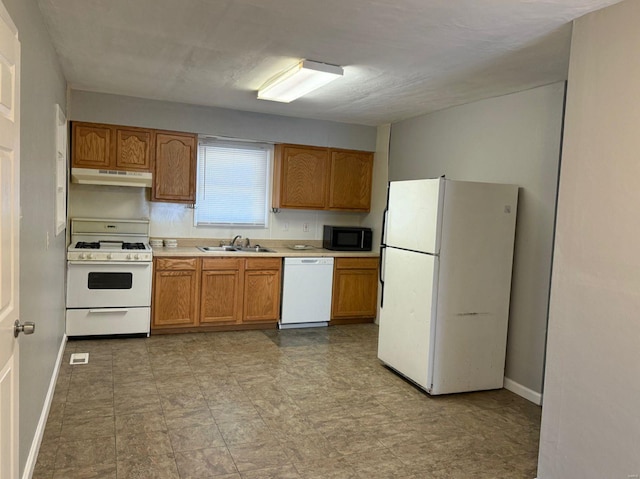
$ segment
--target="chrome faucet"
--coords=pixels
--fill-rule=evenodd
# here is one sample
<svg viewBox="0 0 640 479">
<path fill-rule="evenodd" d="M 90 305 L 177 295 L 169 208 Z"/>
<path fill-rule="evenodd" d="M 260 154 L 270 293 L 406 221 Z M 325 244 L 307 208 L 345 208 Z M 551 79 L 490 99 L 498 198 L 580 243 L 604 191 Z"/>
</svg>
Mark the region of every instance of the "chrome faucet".
<svg viewBox="0 0 640 479">
<path fill-rule="evenodd" d="M 247 237 L 245 237 L 243 243 L 243 247 L 247 248 L 251 247 L 250 239 Z"/>
<path fill-rule="evenodd" d="M 235 244 L 237 240 L 242 238 L 242 236 L 240 235 L 236 235 L 232 240 L 230 244 L 233 247 L 235 247 Z"/>
</svg>

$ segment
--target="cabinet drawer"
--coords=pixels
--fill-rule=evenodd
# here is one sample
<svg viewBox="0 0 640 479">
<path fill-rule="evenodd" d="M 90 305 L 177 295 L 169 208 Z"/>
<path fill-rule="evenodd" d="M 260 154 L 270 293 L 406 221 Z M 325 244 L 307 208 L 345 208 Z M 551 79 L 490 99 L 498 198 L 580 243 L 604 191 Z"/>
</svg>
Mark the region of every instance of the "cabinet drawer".
<svg viewBox="0 0 640 479">
<path fill-rule="evenodd" d="M 176 257 L 172 258 L 167 257 L 163 258 L 156 258 L 156 270 L 196 270 L 198 258 L 178 258 Z"/>
<path fill-rule="evenodd" d="M 246 259 L 245 268 L 247 270 L 277 270 L 281 268 L 282 260 L 281 258 L 253 258 L 249 259 Z"/>
<path fill-rule="evenodd" d="M 378 258 L 335 258 L 335 269 L 378 269 Z"/>
<path fill-rule="evenodd" d="M 240 268 L 242 259 L 238 258 L 233 258 L 220 257 L 216 258 L 203 258 L 203 262 L 202 267 L 203 270 L 236 270 Z"/>
</svg>

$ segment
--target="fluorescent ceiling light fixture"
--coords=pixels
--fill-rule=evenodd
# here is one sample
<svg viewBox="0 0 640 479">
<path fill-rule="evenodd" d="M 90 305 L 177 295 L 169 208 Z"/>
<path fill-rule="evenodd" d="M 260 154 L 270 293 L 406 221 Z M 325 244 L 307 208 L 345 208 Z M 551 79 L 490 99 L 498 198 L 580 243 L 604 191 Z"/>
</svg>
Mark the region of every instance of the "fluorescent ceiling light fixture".
<svg viewBox="0 0 640 479">
<path fill-rule="evenodd" d="M 322 63 L 306 60 L 302 60 L 297 64 L 272 78 L 268 81 L 259 89 L 257 97 L 259 99 L 288 103 L 321 87 L 343 75 L 343 68 L 339 66 Z"/>
</svg>

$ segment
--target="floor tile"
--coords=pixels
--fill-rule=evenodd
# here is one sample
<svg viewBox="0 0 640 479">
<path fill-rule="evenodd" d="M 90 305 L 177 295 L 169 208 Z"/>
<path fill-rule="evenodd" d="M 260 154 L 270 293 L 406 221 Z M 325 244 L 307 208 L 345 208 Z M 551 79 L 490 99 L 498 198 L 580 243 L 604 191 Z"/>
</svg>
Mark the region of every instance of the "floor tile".
<svg viewBox="0 0 640 479">
<path fill-rule="evenodd" d="M 162 392 L 160 394 L 160 398 L 162 409 L 166 412 L 187 409 L 200 409 L 208 407 L 206 402 L 202 394 L 199 390 L 193 390 L 182 391 L 179 390 Z"/>
<path fill-rule="evenodd" d="M 278 442 L 274 441 L 265 443 L 248 443 L 229 446 L 229 450 L 232 455 L 238 471 L 242 474 L 243 472 L 262 469 L 270 467 L 279 467 L 289 464 L 289 458 Z"/>
<path fill-rule="evenodd" d="M 252 420 L 237 422 L 225 422 L 217 425 L 227 445 L 274 441 L 275 437 L 272 431 L 260 418 L 256 420 Z"/>
<path fill-rule="evenodd" d="M 369 324 L 300 330 L 281 330 L 159 335 L 148 338 L 70 341 L 66 345 L 34 475 L 34 479 L 72 478 L 141 479 L 192 477 L 215 479 L 468 479 L 531 479 L 536 474 L 541 408 L 505 390 L 431 397 L 380 364 L 377 358 L 377 326 Z M 90 352 L 90 365 L 67 365 L 71 352 Z"/>
<path fill-rule="evenodd" d="M 212 477 L 237 473 L 235 464 L 231 455 L 226 447 L 211 448 L 180 452 L 176 453 L 176 461 L 181 479 L 196 479 Z"/>
<path fill-rule="evenodd" d="M 96 465 L 115 464 L 115 437 L 103 437 L 77 441 L 61 442 L 56 453 L 55 465 L 55 469 L 64 469 L 90 467 Z"/>
<path fill-rule="evenodd" d="M 226 445 L 220 432 L 217 425 L 213 424 L 209 424 L 178 429 L 173 429 L 168 432 L 173 450 L 177 452 L 187 451 L 199 449 L 205 449 L 215 447 L 220 447 Z"/>
<path fill-rule="evenodd" d="M 129 458 L 117 461 L 117 479 L 180 479 L 177 468 L 174 456 L 170 454 L 163 455 L 145 456 Z"/>
<path fill-rule="evenodd" d="M 152 431 L 165 430 L 167 428 L 163 414 L 159 412 L 141 412 L 143 413 L 138 413 L 123 415 L 119 415 L 115 417 L 116 434 L 121 435 L 129 435 Z"/>
<path fill-rule="evenodd" d="M 85 439 L 115 435 L 115 424 L 114 415 L 106 416 L 96 415 L 94 418 L 83 415 L 77 418 L 70 417 L 63 421 L 60 437 L 60 441 L 75 441 Z"/>
<path fill-rule="evenodd" d="M 167 431 L 158 430 L 160 431 L 148 431 L 134 434 L 120 435 L 116 435 L 116 453 L 118 460 L 126 459 L 131 457 L 146 456 L 164 454 L 171 454 L 173 451 Z"/>
<path fill-rule="evenodd" d="M 196 409 L 175 409 L 163 412 L 167 426 L 170 430 L 175 429 L 181 429 L 187 427 L 202 425 L 214 424 L 214 419 L 208 407 L 204 406 Z"/>
<path fill-rule="evenodd" d="M 116 479 L 116 463 L 111 464 L 101 465 L 94 465 L 79 467 L 73 467 L 65 469 L 58 469 L 53 472 L 53 479 Z"/>
<path fill-rule="evenodd" d="M 273 467 L 264 469 L 242 472 L 242 479 L 302 479 L 302 478 L 293 465 L 285 465 L 280 467 Z"/>
<path fill-rule="evenodd" d="M 294 466 L 301 476 L 306 479 L 359 479 L 355 470 L 344 458 L 338 458 L 334 459 L 328 459 L 303 462 L 295 462 Z"/>
<path fill-rule="evenodd" d="M 135 396 L 122 395 L 116 394 L 114 398 L 114 408 L 116 416 L 140 413 L 154 413 L 163 414 L 160 397 L 157 393 L 147 395 Z"/>
</svg>

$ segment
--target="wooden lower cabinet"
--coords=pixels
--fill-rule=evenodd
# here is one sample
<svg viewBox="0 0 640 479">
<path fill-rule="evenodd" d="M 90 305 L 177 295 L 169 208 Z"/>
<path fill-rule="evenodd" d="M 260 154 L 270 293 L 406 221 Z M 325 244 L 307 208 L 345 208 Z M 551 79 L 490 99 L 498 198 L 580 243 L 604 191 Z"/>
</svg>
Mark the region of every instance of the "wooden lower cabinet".
<svg viewBox="0 0 640 479">
<path fill-rule="evenodd" d="M 152 310 L 152 331 L 156 333 L 169 332 L 272 328 L 276 326 L 280 312 L 282 258 L 212 257 L 161 257 L 155 259 Z"/>
<path fill-rule="evenodd" d="M 201 277 L 200 324 L 236 324 L 242 322 L 243 283 L 241 275 L 244 260 L 232 258 L 204 258 L 203 263 Z"/>
<path fill-rule="evenodd" d="M 155 262 L 152 304 L 152 329 L 184 327 L 192 327 L 197 325 L 197 315 L 199 288 L 199 263 L 196 258 L 157 258 Z"/>
<path fill-rule="evenodd" d="M 337 324 L 361 322 L 370 322 L 375 319 L 377 312 L 378 274 L 378 258 L 336 258 L 334 265 L 334 272 L 332 301 L 331 324 Z"/>
<path fill-rule="evenodd" d="M 260 259 L 257 258 L 253 259 L 247 259 L 244 274 L 244 307 L 243 322 L 261 322 L 265 321 L 278 322 L 280 311 L 281 277 L 281 270 L 282 260 L 279 258 L 268 258 Z"/>
</svg>

